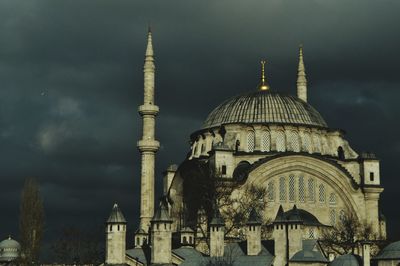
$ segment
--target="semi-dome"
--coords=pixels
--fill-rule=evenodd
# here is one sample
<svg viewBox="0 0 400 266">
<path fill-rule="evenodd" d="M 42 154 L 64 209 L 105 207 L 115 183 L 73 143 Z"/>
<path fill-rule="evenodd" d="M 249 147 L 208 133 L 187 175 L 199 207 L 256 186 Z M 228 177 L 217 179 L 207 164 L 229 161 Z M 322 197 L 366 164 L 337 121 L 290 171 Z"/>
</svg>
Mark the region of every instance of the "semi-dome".
<svg viewBox="0 0 400 266">
<path fill-rule="evenodd" d="M 362 260 L 360 256 L 351 254 L 345 254 L 340 256 L 339 256 L 327 265 L 330 266 L 358 266 L 362 265 Z"/>
<path fill-rule="evenodd" d="M 395 259 L 400 259 L 400 241 L 398 241 L 390 244 L 380 251 L 378 255 L 374 258 L 379 260 L 383 260 L 388 259 L 386 260 Z"/>
<path fill-rule="evenodd" d="M 225 101 L 213 110 L 208 116 L 202 128 L 210 128 L 220 126 L 223 124 L 236 123 L 243 123 L 248 124 L 257 123 L 288 124 L 312 126 L 327 128 L 327 124 L 319 113 L 310 105 L 306 102 L 296 97 L 275 92 L 268 90 L 258 90 L 231 98 Z"/>
</svg>

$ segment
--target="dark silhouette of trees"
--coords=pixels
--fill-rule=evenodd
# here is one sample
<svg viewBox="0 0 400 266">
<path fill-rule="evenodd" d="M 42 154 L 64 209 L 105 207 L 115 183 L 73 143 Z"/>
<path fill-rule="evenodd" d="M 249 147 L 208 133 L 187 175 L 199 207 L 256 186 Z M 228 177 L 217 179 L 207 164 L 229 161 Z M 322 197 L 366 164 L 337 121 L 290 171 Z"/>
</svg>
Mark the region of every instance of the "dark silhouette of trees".
<svg viewBox="0 0 400 266">
<path fill-rule="evenodd" d="M 19 228 L 20 232 L 21 252 L 22 253 L 20 265 L 34 265 L 38 264 L 44 223 L 44 214 L 43 201 L 40 192 L 39 186 L 37 182 L 34 178 L 27 178 L 25 181 L 21 196 Z"/>
<path fill-rule="evenodd" d="M 97 265 L 104 261 L 104 228 L 101 226 L 88 229 L 84 229 L 73 226 L 69 226 L 63 228 L 59 236 L 51 247 L 54 255 L 54 259 L 59 263 L 65 263 L 78 265 L 85 264 L 90 264 Z"/>
<path fill-rule="evenodd" d="M 326 249 L 334 252 L 341 255 L 344 254 L 352 254 L 356 253 L 357 249 L 360 245 L 360 242 L 367 241 L 372 243 L 378 238 L 374 233 L 371 225 L 361 223 L 355 215 L 351 213 L 347 213 L 340 218 L 338 224 L 332 228 L 328 228 L 322 231 L 321 243 Z M 373 246 L 371 250 L 375 249 Z"/>
</svg>

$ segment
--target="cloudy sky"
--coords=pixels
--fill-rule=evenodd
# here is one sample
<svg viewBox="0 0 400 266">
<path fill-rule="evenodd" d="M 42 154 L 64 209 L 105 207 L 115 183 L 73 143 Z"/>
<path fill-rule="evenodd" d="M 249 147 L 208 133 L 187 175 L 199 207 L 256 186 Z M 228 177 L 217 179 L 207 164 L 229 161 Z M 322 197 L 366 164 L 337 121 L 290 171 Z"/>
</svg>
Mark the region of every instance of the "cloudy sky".
<svg viewBox="0 0 400 266">
<path fill-rule="evenodd" d="M 17 236 L 19 199 L 24 177 L 36 177 L 40 182 L 46 210 L 46 243 L 50 242 L 63 226 L 76 224 L 82 226 L 102 225 L 115 201 L 119 202 L 132 228 L 136 227 L 138 217 L 140 160 L 135 142 L 140 138 L 141 123 L 136 109 L 142 100 L 143 81 L 142 72 L 148 22 L 152 25 L 157 70 L 156 99 L 161 111 L 157 119 L 157 136 L 163 145 L 157 156 L 157 178 L 161 182 L 161 173 L 169 164 L 182 162 L 188 149 L 188 136 L 199 128 L 209 112 L 219 103 L 230 96 L 255 89 L 258 82 L 260 58 L 268 59 L 267 73 L 271 86 L 278 91 L 295 93 L 298 45 L 303 42 L 309 83 L 309 102 L 320 111 L 330 127 L 345 129 L 352 147 L 358 151 L 374 151 L 381 160 L 382 183 L 385 187 L 380 207 L 388 219 L 389 233 L 399 234 L 400 215 L 392 202 L 398 202 L 400 138 L 398 118 L 400 114 L 400 68 L 399 1 L 297 0 L 281 0 L 155 1 L 61 0 L 35 1 L 1 0 L 0 5 L 0 202 L 1 217 L 0 237 L 4 238 L 10 233 Z"/>
</svg>

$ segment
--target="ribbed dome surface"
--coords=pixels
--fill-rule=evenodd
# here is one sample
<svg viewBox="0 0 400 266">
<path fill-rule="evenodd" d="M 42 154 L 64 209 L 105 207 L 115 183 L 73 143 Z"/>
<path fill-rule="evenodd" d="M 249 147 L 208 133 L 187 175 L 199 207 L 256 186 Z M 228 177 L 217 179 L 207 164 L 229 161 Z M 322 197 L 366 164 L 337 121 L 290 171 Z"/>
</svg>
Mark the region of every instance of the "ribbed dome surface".
<svg viewBox="0 0 400 266">
<path fill-rule="evenodd" d="M 225 101 L 211 112 L 204 123 L 203 128 L 217 127 L 223 124 L 232 123 L 267 123 L 284 124 L 307 125 L 321 127 L 328 127 L 322 116 L 312 106 L 296 97 L 281 94 L 269 91 L 256 91 L 234 97 Z"/>
</svg>

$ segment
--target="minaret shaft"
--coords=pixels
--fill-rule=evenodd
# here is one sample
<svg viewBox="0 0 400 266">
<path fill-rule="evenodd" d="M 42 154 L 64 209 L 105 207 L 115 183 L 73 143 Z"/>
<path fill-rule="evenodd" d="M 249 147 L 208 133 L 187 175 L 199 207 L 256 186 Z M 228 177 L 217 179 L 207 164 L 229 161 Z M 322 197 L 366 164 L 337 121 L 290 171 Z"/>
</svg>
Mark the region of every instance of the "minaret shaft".
<svg viewBox="0 0 400 266">
<path fill-rule="evenodd" d="M 299 51 L 299 63 L 298 67 L 297 84 L 297 94 L 298 98 L 302 99 L 303 101 L 307 102 L 307 81 L 306 76 L 304 63 L 303 58 L 303 48 L 304 47 L 300 46 Z"/>
<path fill-rule="evenodd" d="M 143 105 L 139 106 L 139 113 L 142 117 L 143 123 L 142 138 L 138 143 L 138 148 L 141 154 L 141 188 L 140 211 L 140 228 L 147 232 L 149 228 L 151 220 L 154 214 L 154 199 L 155 167 L 155 155 L 159 148 L 159 143 L 155 138 L 155 119 L 159 110 L 158 106 L 154 102 L 155 71 L 153 47 L 152 46 L 152 35 L 149 31 L 144 68 L 144 100 Z"/>
</svg>

